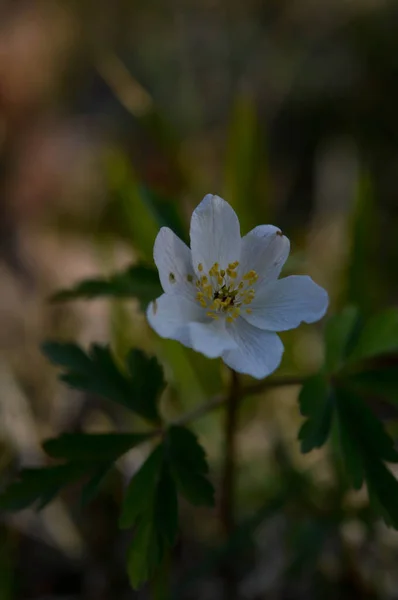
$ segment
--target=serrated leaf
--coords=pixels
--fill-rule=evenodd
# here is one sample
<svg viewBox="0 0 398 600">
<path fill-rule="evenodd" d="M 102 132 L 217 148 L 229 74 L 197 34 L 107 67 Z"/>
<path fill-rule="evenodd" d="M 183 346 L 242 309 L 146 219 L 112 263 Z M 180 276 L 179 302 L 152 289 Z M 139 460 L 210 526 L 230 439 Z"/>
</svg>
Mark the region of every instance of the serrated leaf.
<svg viewBox="0 0 398 600">
<path fill-rule="evenodd" d="M 379 313 L 370 318 L 363 328 L 356 345 L 350 358 L 353 360 L 360 360 L 365 359 L 379 355 L 398 351 L 398 309 L 392 308 Z"/>
<path fill-rule="evenodd" d="M 83 280 L 70 289 L 60 291 L 54 294 L 51 298 L 51 302 L 62 302 L 80 299 L 84 299 L 88 300 L 100 298 L 137 298 L 140 303 L 141 309 L 145 310 L 149 303 L 162 294 L 162 290 L 157 270 L 144 264 L 130 266 L 127 270 L 114 274 L 107 278 L 95 278 Z"/>
<path fill-rule="evenodd" d="M 142 443 L 151 437 L 150 433 L 135 434 L 113 433 L 97 434 L 75 433 L 66 433 L 57 438 L 49 439 L 43 443 L 43 448 L 48 455 L 54 458 L 61 458 L 72 461 L 79 461 L 83 462 L 92 461 L 96 462 L 107 461 L 114 461 L 134 447 Z"/>
<path fill-rule="evenodd" d="M 169 456 L 172 473 L 177 485 L 179 491 L 188 501 L 195 505 L 203 505 L 212 506 L 214 503 L 214 488 L 205 476 L 208 472 L 208 466 L 204 449 L 199 443 L 196 436 L 186 428 L 178 426 L 171 426 L 167 436 Z"/>
<path fill-rule="evenodd" d="M 128 554 L 128 572 L 132 586 L 138 588 L 151 577 L 162 560 L 166 550 L 174 544 L 178 529 L 178 509 L 176 487 L 170 472 L 169 465 L 165 459 L 165 450 L 163 446 L 159 446 L 152 454 L 131 482 L 124 502 L 121 523 L 122 527 L 136 524 L 135 535 Z"/>
<path fill-rule="evenodd" d="M 383 518 L 387 526 L 391 526 L 398 530 L 398 482 L 388 468 L 382 463 L 368 460 L 366 464 L 367 482 L 370 501 L 374 508 Z"/>
<path fill-rule="evenodd" d="M 300 392 L 299 401 L 301 414 L 308 419 L 302 426 L 299 432 L 299 438 L 301 441 L 301 449 L 303 453 L 307 453 L 313 449 L 321 447 L 326 441 L 329 435 L 332 421 L 333 410 L 332 393 L 329 383 L 326 377 L 322 372 L 306 380 Z"/>
<path fill-rule="evenodd" d="M 153 497 L 158 481 L 163 460 L 164 451 L 163 446 L 158 446 L 151 454 L 131 480 L 126 492 L 119 521 L 120 528 L 127 528 L 133 526 L 140 514 L 145 512 L 149 501 Z"/>
<path fill-rule="evenodd" d="M 149 358 L 140 350 L 132 351 L 128 358 L 130 368 L 131 355 L 140 366 L 140 372 L 123 372 L 116 362 L 108 346 L 92 345 L 86 355 L 77 345 L 54 342 L 47 342 L 42 347 L 44 354 L 55 364 L 69 369 L 64 373 L 59 378 L 73 388 L 115 401 L 132 410 L 149 421 L 158 422 L 159 418 L 157 407 L 157 401 L 164 386 L 163 373 L 155 358 Z"/>
<path fill-rule="evenodd" d="M 36 503 L 42 508 L 57 495 L 62 488 L 79 479 L 84 475 L 87 470 L 86 466 L 82 464 L 72 463 L 69 464 L 46 468 L 24 469 L 19 475 L 19 479 L 11 484 L 0 496 L 0 510 L 9 511 L 16 511 L 24 509 Z"/>
<path fill-rule="evenodd" d="M 54 364 L 71 369 L 75 369 L 79 370 L 90 369 L 90 360 L 84 351 L 74 343 L 44 342 L 41 347 L 43 354 Z"/>
<path fill-rule="evenodd" d="M 348 430 L 359 445 L 369 456 L 377 456 L 380 460 L 392 462 L 398 462 L 398 454 L 394 447 L 394 442 L 386 432 L 381 422 L 377 418 L 367 404 L 356 394 L 343 388 L 336 388 L 336 407 L 340 416 L 343 418 Z"/>
<path fill-rule="evenodd" d="M 346 307 L 344 310 L 330 318 L 327 322 L 325 330 L 325 370 L 330 373 L 337 371 L 344 363 L 347 357 L 350 353 L 354 342 L 359 332 L 358 328 L 360 324 L 359 310 L 355 307 Z"/>
<path fill-rule="evenodd" d="M 112 462 L 101 465 L 97 467 L 94 473 L 83 487 L 81 494 L 81 502 L 83 506 L 89 504 L 98 493 L 100 488 L 105 480 L 107 476 L 112 468 L 113 464 Z"/>
<path fill-rule="evenodd" d="M 160 195 L 153 190 L 141 184 L 139 187 L 143 201 L 150 212 L 154 216 L 159 227 L 166 226 L 173 230 L 176 235 L 185 242 L 190 243 L 187 235 L 187 228 L 185 227 L 178 210 L 178 206 L 175 200 L 171 200 Z"/>
<path fill-rule="evenodd" d="M 344 417 L 344 415 L 337 411 L 337 428 L 342 457 L 343 467 L 353 488 L 358 490 L 363 486 L 364 476 L 363 463 L 360 449 L 352 437 L 350 429 Z"/>
<path fill-rule="evenodd" d="M 375 417 L 367 405 L 356 395 L 343 389 L 336 389 L 336 408 L 340 425 L 342 454 L 353 486 L 358 489 L 365 478 L 368 487 L 370 498 L 376 501 L 372 503 L 376 509 L 381 507 L 381 516 L 385 519 L 386 523 L 398 528 L 398 482 L 385 465 L 385 462 L 398 462 L 398 455 L 395 449 L 393 440 L 388 436 L 379 420 Z"/>
<path fill-rule="evenodd" d="M 391 354 L 389 355 L 383 355 L 370 359 L 362 361 L 358 366 L 357 370 L 345 372 L 343 382 L 346 387 L 353 390 L 362 396 L 373 398 L 377 400 L 386 400 L 398 405 L 398 354 Z"/>
<path fill-rule="evenodd" d="M 155 357 L 149 358 L 142 351 L 133 349 L 129 353 L 126 360 L 128 372 L 132 382 L 134 398 L 136 405 L 140 407 L 141 414 L 146 414 L 150 420 L 155 421 L 159 420 L 159 416 L 157 402 L 166 384 L 163 375 L 163 369 Z"/>
</svg>

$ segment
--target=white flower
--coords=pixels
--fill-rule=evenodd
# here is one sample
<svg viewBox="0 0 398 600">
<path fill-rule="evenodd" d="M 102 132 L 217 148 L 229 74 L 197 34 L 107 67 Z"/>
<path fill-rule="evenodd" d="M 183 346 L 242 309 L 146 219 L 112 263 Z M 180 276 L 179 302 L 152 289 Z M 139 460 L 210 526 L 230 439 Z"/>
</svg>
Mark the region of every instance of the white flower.
<svg viewBox="0 0 398 600">
<path fill-rule="evenodd" d="M 164 294 L 148 306 L 147 316 L 150 324 L 161 337 L 173 339 L 211 358 L 220 357 L 232 369 L 260 379 L 272 373 L 280 364 L 284 348 L 276 332 L 295 328 L 302 322 L 311 323 L 317 321 L 325 314 L 328 304 L 328 296 L 325 290 L 316 284 L 307 276 L 291 276 L 277 280 L 289 253 L 290 243 L 277 227 L 269 225 L 260 225 L 241 238 L 238 218 L 231 206 L 220 197 L 208 194 L 192 214 L 190 232 L 191 250 L 169 228 L 163 227 L 157 236 L 154 247 L 154 259 L 157 266 Z"/>
</svg>

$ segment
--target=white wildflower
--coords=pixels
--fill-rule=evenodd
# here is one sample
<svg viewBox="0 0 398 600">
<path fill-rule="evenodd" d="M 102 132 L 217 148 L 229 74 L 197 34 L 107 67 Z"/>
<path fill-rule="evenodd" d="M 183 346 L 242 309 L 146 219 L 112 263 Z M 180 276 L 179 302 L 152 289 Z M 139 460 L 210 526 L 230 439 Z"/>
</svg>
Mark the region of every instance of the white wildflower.
<svg viewBox="0 0 398 600">
<path fill-rule="evenodd" d="M 150 325 L 161 337 L 173 339 L 211 358 L 220 357 L 231 368 L 259 379 L 267 376 L 279 366 L 284 348 L 276 332 L 295 328 L 302 322 L 311 323 L 317 321 L 325 314 L 328 304 L 328 296 L 325 290 L 316 284 L 307 276 L 293 276 L 277 279 L 289 254 L 290 242 L 277 227 L 269 225 L 260 225 L 241 238 L 238 218 L 231 206 L 220 197 L 208 194 L 192 214 L 190 232 L 191 250 L 168 228 L 161 228 L 154 245 L 154 259 L 157 266 L 164 294 L 149 305 L 147 314 Z"/>
</svg>

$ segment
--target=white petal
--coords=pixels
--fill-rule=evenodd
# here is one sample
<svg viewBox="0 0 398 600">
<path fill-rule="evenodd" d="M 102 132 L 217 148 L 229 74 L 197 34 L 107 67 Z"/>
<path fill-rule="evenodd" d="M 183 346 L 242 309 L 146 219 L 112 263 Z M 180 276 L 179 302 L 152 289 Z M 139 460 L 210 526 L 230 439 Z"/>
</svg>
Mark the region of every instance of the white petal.
<svg viewBox="0 0 398 600">
<path fill-rule="evenodd" d="M 284 349 L 283 345 L 279 337 L 275 333 L 264 331 L 254 327 L 241 318 L 238 318 L 230 328 L 230 333 L 238 345 L 238 349 L 225 352 L 222 356 L 223 361 L 231 368 L 238 372 L 247 374 L 258 379 L 261 379 L 267 376 L 277 369 L 280 364 Z"/>
<path fill-rule="evenodd" d="M 259 291 L 250 306 L 252 313 L 243 315 L 245 319 L 253 325 L 262 329 L 272 331 L 283 331 L 295 328 L 302 322 L 312 323 L 323 317 L 328 307 L 328 293 L 308 276 L 290 276 L 273 282 Z"/>
<path fill-rule="evenodd" d="M 290 248 L 290 242 L 281 232 L 278 228 L 271 225 L 262 225 L 255 228 L 242 238 L 242 243 L 240 267 L 240 274 L 241 276 L 251 270 L 257 271 L 258 279 L 256 287 L 260 287 L 263 282 L 277 279 L 286 260 L 289 254 Z"/>
<path fill-rule="evenodd" d="M 217 321 L 211 320 L 205 316 L 206 311 L 198 304 L 183 296 L 164 294 L 155 301 L 150 304 L 147 310 L 147 317 L 151 326 L 161 337 L 176 340 L 210 358 L 218 357 L 226 350 L 238 347 L 226 330 L 224 318 Z"/>
<path fill-rule="evenodd" d="M 221 356 L 224 351 L 237 348 L 236 342 L 232 338 L 227 331 L 225 325 L 225 320 L 222 319 L 218 321 L 213 321 L 210 323 L 192 323 L 189 325 L 190 339 L 190 347 L 210 358 L 215 358 Z"/>
<path fill-rule="evenodd" d="M 175 235 L 173 231 L 167 227 L 162 227 L 157 235 L 154 246 L 154 259 L 159 272 L 160 280 L 164 291 L 171 294 L 176 293 L 191 296 L 195 295 L 195 288 L 194 284 L 188 281 L 188 276 L 195 278 L 192 266 L 191 255 L 191 251 L 183 241 Z"/>
<path fill-rule="evenodd" d="M 205 312 L 199 304 L 183 296 L 179 296 L 164 294 L 156 300 L 150 303 L 147 310 L 147 317 L 150 325 L 161 337 L 180 341 L 186 345 L 189 340 L 189 335 L 188 324 L 193 321 L 199 321 L 205 319 Z"/>
<path fill-rule="evenodd" d="M 229 204 L 219 197 L 208 193 L 192 214 L 190 233 L 193 266 L 198 273 L 198 265 L 202 263 L 204 273 L 208 272 L 215 262 L 219 263 L 220 268 L 225 268 L 231 263 L 240 260 L 240 227 L 237 215 Z"/>
</svg>

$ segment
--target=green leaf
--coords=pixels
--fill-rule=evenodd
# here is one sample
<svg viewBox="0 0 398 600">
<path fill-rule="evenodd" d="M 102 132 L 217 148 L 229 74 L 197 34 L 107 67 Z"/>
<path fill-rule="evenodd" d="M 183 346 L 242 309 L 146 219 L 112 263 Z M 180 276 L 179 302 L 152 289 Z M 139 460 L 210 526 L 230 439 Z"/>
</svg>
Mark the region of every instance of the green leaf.
<svg viewBox="0 0 398 600">
<path fill-rule="evenodd" d="M 89 351 L 86 355 L 77 345 L 54 342 L 46 342 L 42 348 L 44 353 L 54 364 L 59 365 L 67 369 L 59 378 L 73 388 L 115 401 L 132 410 L 149 421 L 158 422 L 159 418 L 157 407 L 157 401 L 164 386 L 163 374 L 161 368 L 157 363 L 156 359 L 147 357 L 144 353 L 138 350 L 132 351 L 127 360 L 130 373 L 123 372 L 116 363 L 108 346 L 101 346 L 94 344 L 90 347 Z M 140 370 L 133 371 L 131 364 L 139 364 Z"/>
<path fill-rule="evenodd" d="M 178 509 L 176 487 L 170 472 L 170 468 L 165 458 L 165 449 L 163 445 L 156 448 L 132 480 L 127 491 L 123 506 L 123 510 L 120 523 L 123 528 L 136 524 L 135 534 L 128 555 L 128 572 L 132 586 L 138 588 L 151 577 L 162 560 L 166 551 L 174 544 L 178 529 Z"/>
<path fill-rule="evenodd" d="M 164 457 L 164 450 L 161 444 L 152 453 L 131 480 L 126 492 L 119 521 L 120 528 L 127 528 L 133 526 L 141 513 L 145 513 L 150 499 L 154 496 L 160 473 Z"/>
<path fill-rule="evenodd" d="M 60 458 L 72 461 L 91 461 L 95 462 L 108 461 L 114 461 L 134 447 L 149 439 L 151 435 L 150 433 L 134 434 L 113 433 L 97 434 L 73 433 L 66 433 L 57 438 L 49 439 L 43 443 L 43 448 L 48 455 L 54 458 Z"/>
<path fill-rule="evenodd" d="M 83 506 L 89 504 L 98 493 L 100 488 L 104 482 L 106 478 L 113 466 L 112 462 L 108 463 L 105 463 L 97 467 L 94 473 L 89 480 L 83 487 L 81 495 L 81 502 Z"/>
<path fill-rule="evenodd" d="M 79 479 L 86 473 L 87 467 L 83 464 L 71 463 L 69 464 L 45 468 L 38 468 L 26 469 L 20 472 L 19 479 L 12 483 L 0 496 L 0 510 L 9 511 L 16 511 L 24 509 L 36 503 L 42 508 L 58 494 L 62 488 Z"/>
<path fill-rule="evenodd" d="M 398 351 L 398 309 L 392 308 L 376 314 L 366 323 L 356 344 L 351 357 L 352 360 L 359 360 Z"/>
<path fill-rule="evenodd" d="M 145 186 L 140 185 L 141 196 L 146 206 L 158 223 L 159 227 L 166 226 L 173 230 L 174 233 L 181 239 L 189 244 L 189 240 L 187 236 L 187 229 L 184 224 L 179 213 L 177 203 L 169 199 L 163 197 L 154 191 Z"/>
<path fill-rule="evenodd" d="M 145 310 L 149 303 L 162 294 L 162 290 L 159 279 L 158 273 L 156 269 L 142 264 L 138 264 L 130 267 L 121 273 L 117 273 L 107 278 L 96 278 L 84 280 L 76 284 L 73 288 L 66 290 L 62 290 L 54 294 L 51 298 L 51 302 L 61 302 L 79 299 L 114 298 L 137 298 L 140 302 L 141 309 Z"/>
<path fill-rule="evenodd" d="M 383 400 L 388 401 L 396 405 L 398 404 L 398 354 L 387 354 L 362 361 L 358 366 L 358 370 L 352 371 L 347 371 L 344 375 L 343 383 L 345 387 L 353 390 L 363 397 L 373 398 L 378 401 Z"/>
<path fill-rule="evenodd" d="M 171 426 L 168 432 L 167 438 L 169 455 L 172 473 L 181 494 L 190 502 L 195 505 L 203 505 L 212 506 L 214 503 L 214 488 L 205 476 L 208 472 L 208 466 L 204 449 L 199 443 L 196 436 L 186 428 L 178 426 Z"/>
<path fill-rule="evenodd" d="M 149 358 L 142 351 L 133 349 L 129 353 L 126 361 L 128 370 L 132 383 L 133 391 L 135 402 L 141 413 L 147 415 L 150 420 L 155 421 L 159 420 L 159 416 L 157 404 L 159 398 L 166 384 L 163 375 L 163 369 L 155 357 Z"/>
<path fill-rule="evenodd" d="M 341 449 L 346 468 L 353 485 L 357 489 L 361 486 L 364 478 L 368 487 L 370 498 L 375 500 L 374 508 L 381 508 L 381 514 L 387 523 L 398 527 L 398 483 L 383 462 L 398 462 L 398 454 L 395 449 L 393 441 L 384 430 L 383 426 L 364 402 L 356 394 L 339 387 L 336 391 L 336 407 L 341 438 Z"/>
<path fill-rule="evenodd" d="M 332 391 L 326 377 L 322 372 L 306 380 L 301 390 L 299 398 L 300 410 L 302 415 L 308 417 L 302 426 L 299 433 L 299 438 L 301 441 L 301 449 L 303 453 L 307 453 L 313 449 L 321 447 L 326 441 L 329 435 L 331 427 L 333 411 Z"/>
<path fill-rule="evenodd" d="M 73 343 L 44 342 L 41 348 L 43 353 L 53 364 L 71 369 L 81 370 L 85 369 L 89 370 L 91 366 L 90 359 L 80 347 Z"/>
<path fill-rule="evenodd" d="M 356 307 L 347 307 L 340 313 L 335 315 L 328 320 L 325 331 L 325 343 L 326 347 L 325 366 L 326 370 L 330 373 L 336 371 L 342 367 L 347 357 L 350 353 L 356 338 L 358 335 L 358 331 L 360 324 L 359 313 Z"/>
</svg>

